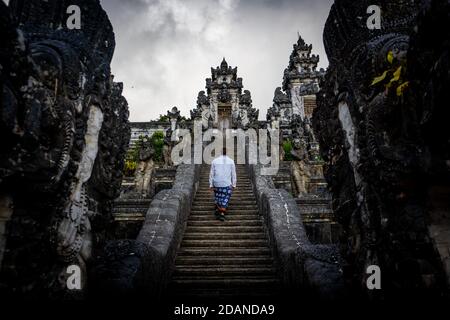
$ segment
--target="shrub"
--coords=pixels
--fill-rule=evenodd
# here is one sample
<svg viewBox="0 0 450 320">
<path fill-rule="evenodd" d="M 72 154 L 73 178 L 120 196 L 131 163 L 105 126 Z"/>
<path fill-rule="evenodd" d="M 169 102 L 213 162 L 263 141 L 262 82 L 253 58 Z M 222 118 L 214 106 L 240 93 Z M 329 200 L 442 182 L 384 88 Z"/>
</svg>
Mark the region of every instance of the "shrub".
<svg viewBox="0 0 450 320">
<path fill-rule="evenodd" d="M 125 162 L 124 169 L 124 174 L 126 177 L 130 177 L 134 176 L 137 166 L 137 162 L 132 160 L 128 160 L 128 158 Z"/>
<path fill-rule="evenodd" d="M 163 160 L 163 156 L 164 138 L 164 134 L 162 131 L 158 131 L 154 133 L 150 139 L 151 142 L 154 150 L 153 160 L 156 162 L 162 162 Z"/>
<path fill-rule="evenodd" d="M 284 160 L 287 161 L 292 161 L 293 159 L 293 155 L 292 157 L 291 152 L 293 148 L 292 143 L 290 140 L 285 140 L 282 145 L 284 152 Z"/>
</svg>

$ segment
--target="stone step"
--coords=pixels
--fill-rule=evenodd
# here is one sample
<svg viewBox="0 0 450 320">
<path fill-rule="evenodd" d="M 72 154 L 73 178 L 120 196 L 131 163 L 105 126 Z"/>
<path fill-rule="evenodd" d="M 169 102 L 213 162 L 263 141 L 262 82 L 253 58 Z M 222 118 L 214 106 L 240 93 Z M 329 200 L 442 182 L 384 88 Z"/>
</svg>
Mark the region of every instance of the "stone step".
<svg viewBox="0 0 450 320">
<path fill-rule="evenodd" d="M 230 200 L 230 205 L 255 205 L 256 207 L 257 203 L 256 200 L 252 199 L 236 199 L 232 196 Z M 214 199 L 212 198 L 206 199 L 197 199 L 196 197 L 195 202 L 195 204 L 214 204 Z"/>
<path fill-rule="evenodd" d="M 239 210 L 232 207 L 230 207 L 227 211 L 226 216 L 241 215 L 257 215 L 259 218 L 258 210 Z M 203 210 L 193 210 L 191 211 L 191 215 L 206 215 L 204 216 L 214 215 L 215 210 L 207 209 Z"/>
<path fill-rule="evenodd" d="M 251 186 L 240 186 L 238 185 L 232 192 L 233 194 L 246 193 L 252 193 L 253 195 L 253 187 Z M 199 189 L 198 187 L 197 192 L 209 192 L 207 193 L 213 194 L 213 192 L 208 185 L 205 186 L 199 186 Z"/>
<path fill-rule="evenodd" d="M 327 213 L 332 212 L 331 205 L 332 204 L 298 204 L 297 202 L 297 205 L 301 214 L 314 214 Z"/>
<path fill-rule="evenodd" d="M 141 214 L 139 215 L 135 214 L 131 215 L 127 214 L 114 214 L 113 216 L 115 221 L 144 221 L 145 219 L 145 214 Z"/>
<path fill-rule="evenodd" d="M 173 290 L 171 296 L 179 299 L 182 298 L 189 297 L 190 299 L 194 298 L 201 302 L 207 300 L 212 297 L 220 297 L 221 300 L 225 298 L 234 299 L 241 297 L 246 298 L 250 297 L 264 299 L 269 298 L 269 296 L 272 300 L 274 296 L 279 290 L 278 286 L 271 285 L 260 289 L 255 291 L 255 289 L 251 287 L 241 288 L 225 288 L 221 287 L 213 288 L 197 288 L 187 287 L 187 288 L 182 285 L 173 286 L 174 292 Z"/>
<path fill-rule="evenodd" d="M 213 222 L 197 221 L 188 221 L 187 227 L 194 227 L 209 228 L 213 230 L 219 228 L 224 229 L 221 231 L 237 231 L 245 227 L 251 227 L 255 228 L 255 227 L 259 228 L 263 230 L 261 221 L 259 220 L 234 221 L 218 221 Z M 186 232 L 190 232 L 187 229 Z"/>
<path fill-rule="evenodd" d="M 246 182 L 240 181 L 238 179 L 238 183 L 236 183 L 237 188 L 251 188 L 253 186 L 250 182 Z M 198 184 L 200 188 L 209 188 L 210 185 L 208 181 L 200 181 L 200 183 Z"/>
<path fill-rule="evenodd" d="M 234 200 L 238 200 L 236 199 L 243 200 L 251 200 L 255 201 L 255 197 L 253 193 L 254 192 L 246 192 L 246 194 L 241 194 L 241 192 L 236 191 L 232 193 L 231 199 Z M 208 191 L 208 193 L 206 194 L 200 194 L 200 191 L 198 191 L 194 199 L 195 201 L 200 200 L 214 200 L 214 193 Z"/>
<path fill-rule="evenodd" d="M 244 180 L 250 181 L 250 179 L 247 173 L 239 172 L 237 170 L 236 174 L 236 178 L 240 178 Z M 199 180 L 209 180 L 209 173 L 208 171 L 207 175 L 201 175 Z"/>
<path fill-rule="evenodd" d="M 237 212 L 239 213 L 249 211 L 253 211 L 251 212 L 257 211 L 258 208 L 256 204 L 245 204 L 233 203 L 235 204 L 230 203 L 227 212 Z M 194 207 L 192 207 L 192 212 L 209 212 L 214 213 L 216 208 L 215 204 L 212 202 L 204 202 L 206 203 L 199 204 Z"/>
<path fill-rule="evenodd" d="M 243 181 L 247 182 L 251 182 L 251 180 L 248 175 L 238 173 L 236 177 L 238 182 L 242 182 Z M 200 176 L 199 181 L 205 181 L 209 182 L 209 172 L 207 176 Z"/>
<path fill-rule="evenodd" d="M 252 184 L 250 179 L 249 178 L 245 178 L 243 177 L 237 176 L 237 183 L 240 184 L 247 184 L 251 185 Z M 200 178 L 199 181 L 202 184 L 209 184 L 209 178 Z"/>
<path fill-rule="evenodd" d="M 249 181 L 239 180 L 238 178 L 236 186 L 237 185 L 239 187 L 251 187 L 252 185 L 253 184 Z M 205 180 L 200 180 L 199 182 L 199 186 L 204 187 L 208 187 L 210 186 L 209 181 Z"/>
<path fill-rule="evenodd" d="M 220 233 L 220 232 L 209 233 L 199 232 L 192 232 L 184 236 L 185 240 L 222 240 L 231 240 L 262 239 L 266 240 L 265 234 L 261 233 L 244 233 L 232 234 L 224 232 Z"/>
<path fill-rule="evenodd" d="M 329 220 L 334 221 L 334 216 L 332 213 L 328 213 L 326 214 L 303 214 L 301 215 L 303 220 L 315 220 L 319 221 L 324 220 Z"/>
<path fill-rule="evenodd" d="M 268 286 L 277 285 L 279 284 L 279 280 L 274 276 L 254 276 L 246 275 L 244 276 L 224 277 L 220 276 L 200 277 L 196 278 L 174 277 L 173 281 L 175 285 L 183 285 L 191 287 L 197 286 L 208 287 L 219 287 L 217 288 L 226 287 L 244 287 L 263 288 Z"/>
<path fill-rule="evenodd" d="M 247 170 L 243 170 L 238 168 L 236 168 L 236 175 L 240 175 L 245 177 L 248 178 Z M 201 172 L 201 177 L 209 177 L 210 173 L 210 170 L 206 170 L 208 171 Z"/>
<path fill-rule="evenodd" d="M 253 193 L 253 189 L 252 186 L 241 186 L 237 185 L 237 188 L 233 190 L 232 191 L 233 194 L 236 194 L 242 192 L 248 193 L 249 192 Z M 210 189 L 209 185 L 207 185 L 201 186 L 201 184 L 197 190 L 197 192 L 207 192 L 212 193 L 211 189 Z"/>
<path fill-rule="evenodd" d="M 253 265 L 273 265 L 274 263 L 273 258 L 269 255 L 262 255 L 260 256 L 244 256 L 222 257 L 200 256 L 191 257 L 187 256 L 178 256 L 175 262 L 177 266 L 203 266 L 201 267 L 212 265 L 244 265 L 248 266 Z"/>
<path fill-rule="evenodd" d="M 237 221 L 235 222 L 241 221 L 239 222 L 248 221 L 255 221 L 255 220 L 259 221 L 260 217 L 258 215 L 254 214 L 246 215 L 228 214 L 227 216 L 226 214 L 227 221 Z M 189 219 L 189 221 L 194 221 L 213 222 L 217 221 L 217 217 L 215 215 L 209 214 L 207 215 L 191 215 Z"/>
<path fill-rule="evenodd" d="M 230 266 L 211 266 L 205 267 L 184 267 L 178 266 L 174 272 L 174 277 L 176 278 L 187 277 L 192 278 L 200 276 L 208 277 L 209 276 L 215 276 L 220 275 L 225 277 L 230 276 L 244 276 L 248 275 L 255 276 L 271 276 L 273 277 L 276 273 L 276 269 L 271 266 L 255 266 L 251 267 L 239 266 L 234 267 Z"/>
<path fill-rule="evenodd" d="M 113 214 L 132 214 L 141 213 L 145 214 L 147 211 L 149 207 L 143 207 L 139 208 L 131 207 L 130 208 L 124 207 L 117 207 L 119 208 L 114 207 L 112 211 Z"/>
<path fill-rule="evenodd" d="M 236 190 L 232 192 L 231 198 L 244 198 L 255 199 L 255 197 L 253 191 L 249 190 Z M 212 192 L 208 189 L 209 190 L 197 190 L 196 195 L 196 197 L 202 197 L 200 198 L 210 197 L 214 197 L 214 193 Z"/>
<path fill-rule="evenodd" d="M 257 208 L 251 209 L 245 209 L 239 208 L 235 206 L 230 206 L 226 212 L 224 216 L 248 215 L 254 215 L 260 217 Z M 207 206 L 200 208 L 196 208 L 191 211 L 191 215 L 193 216 L 195 215 L 200 216 L 198 215 L 207 216 L 215 216 L 215 211 L 216 213 L 215 205 L 214 207 L 208 206 Z"/>
<path fill-rule="evenodd" d="M 205 210 L 209 210 L 213 212 L 214 212 L 215 208 L 215 206 L 213 203 L 207 204 L 196 204 L 194 203 L 191 210 L 196 210 L 200 211 Z M 234 204 L 233 207 L 234 210 L 256 210 L 259 208 L 255 205 L 257 204 L 252 205 L 238 204 Z"/>
<path fill-rule="evenodd" d="M 205 257 L 205 256 L 210 257 L 231 257 L 244 255 L 247 256 L 253 256 L 270 255 L 270 249 L 267 247 L 263 247 L 257 248 L 259 247 L 249 248 L 212 248 L 192 247 L 194 248 L 188 247 L 181 247 L 179 253 L 179 257 L 192 257 L 196 256 Z"/>
<path fill-rule="evenodd" d="M 233 194 L 237 193 L 238 192 L 253 192 L 253 187 L 251 186 L 243 186 L 238 184 L 236 188 L 232 190 Z M 206 185 L 199 185 L 197 192 L 201 191 L 206 192 L 204 191 L 211 192 L 212 192 L 210 186 L 209 188 L 209 184 L 204 184 Z"/>
<path fill-rule="evenodd" d="M 122 187 L 133 187 L 135 185 L 134 181 L 130 182 L 125 182 L 124 180 L 121 184 Z"/>
<path fill-rule="evenodd" d="M 246 216 L 250 215 L 254 216 L 254 219 L 260 219 L 260 216 L 257 210 L 238 210 L 231 208 L 230 209 L 226 211 L 225 216 L 227 217 Z M 205 218 L 208 217 L 215 217 L 215 210 L 194 210 L 196 211 L 192 211 L 190 216 L 201 216 Z"/>
<path fill-rule="evenodd" d="M 184 247 L 195 247 L 212 248 L 214 250 L 218 248 L 248 248 L 261 247 L 268 246 L 268 243 L 266 239 L 243 239 L 233 240 L 229 239 L 213 240 L 205 239 L 197 240 L 183 239 L 181 246 Z"/>
<path fill-rule="evenodd" d="M 230 200 L 230 203 L 235 203 L 252 202 L 252 204 L 257 204 L 256 200 L 252 197 L 236 197 L 233 195 Z M 214 203 L 215 199 L 212 197 L 207 197 L 209 198 L 203 197 L 197 197 L 194 199 L 194 203 Z"/>
<path fill-rule="evenodd" d="M 244 191 L 242 190 L 238 192 L 235 191 L 232 195 L 231 198 L 249 198 L 254 199 L 254 193 L 250 191 Z M 214 194 L 209 191 L 204 191 L 198 190 L 196 194 L 196 197 L 209 197 L 214 196 L 212 195 Z"/>
</svg>

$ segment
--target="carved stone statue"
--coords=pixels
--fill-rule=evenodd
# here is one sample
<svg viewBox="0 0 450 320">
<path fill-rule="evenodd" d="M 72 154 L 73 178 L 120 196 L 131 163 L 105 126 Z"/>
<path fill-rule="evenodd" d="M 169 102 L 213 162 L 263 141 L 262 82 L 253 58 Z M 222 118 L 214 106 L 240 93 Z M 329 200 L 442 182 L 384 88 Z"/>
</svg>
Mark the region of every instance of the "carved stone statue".
<svg viewBox="0 0 450 320">
<path fill-rule="evenodd" d="M 67 265 L 79 265 L 84 275 L 91 256 L 92 249 L 105 241 L 110 217 L 109 202 L 119 195 L 125 153 L 127 149 L 130 132 L 128 121 L 128 106 L 122 95 L 122 86 L 113 82 L 110 67 L 115 45 L 112 27 L 98 0 L 80 0 L 76 2 L 83 8 L 83 29 L 74 31 L 65 28 L 67 15 L 59 0 L 11 0 L 8 7 L 0 1 L 0 22 L 2 29 L 0 36 L 0 112 L 1 151 L 0 156 L 0 190 L 6 190 L 13 212 L 3 234 L 1 279 L 8 279 L 0 287 L 20 295 L 46 294 L 60 298 L 72 294 L 66 291 Z M 94 236 L 92 231 L 101 229 Z"/>
<path fill-rule="evenodd" d="M 174 142 L 172 140 L 172 130 L 168 129 L 166 132 L 164 139 L 163 153 L 164 165 L 165 168 L 172 167 L 173 165 L 171 154 Z"/>
<path fill-rule="evenodd" d="M 153 159 L 154 154 L 154 150 L 151 142 L 148 138 L 143 140 L 139 150 L 139 162 L 136 170 L 135 181 L 135 187 L 137 192 L 144 198 L 148 196 L 150 192 L 150 188 L 152 177 L 153 172 L 155 167 Z"/>
<path fill-rule="evenodd" d="M 384 282 L 391 284 L 383 290 L 383 294 L 395 294 L 395 288 L 422 288 L 439 288 L 442 277 L 449 279 L 450 267 L 444 273 L 442 261 L 448 261 L 448 246 L 438 233 L 432 234 L 429 230 L 440 230 L 439 222 L 433 222 L 433 210 L 429 208 L 433 198 L 432 191 L 437 184 L 447 189 L 450 181 L 444 153 L 448 152 L 448 124 L 443 120 L 443 106 L 448 104 L 448 92 L 443 89 L 449 85 L 448 47 L 449 33 L 434 37 L 436 30 L 449 30 L 450 4 L 445 1 L 381 1 L 377 4 L 383 8 L 383 28 L 379 30 L 368 30 L 365 19 L 354 19 L 360 12 L 364 12 L 372 2 L 364 0 L 360 1 L 340 0 L 333 5 L 324 30 L 324 41 L 330 65 L 318 96 L 318 107 L 314 116 L 314 127 L 326 166 L 326 175 L 333 195 L 336 214 L 348 234 L 343 255 L 355 271 L 354 275 L 347 275 L 356 288 L 364 284 L 365 268 L 370 265 L 378 265 L 386 276 Z M 440 183 L 435 180 L 437 174 L 448 182 Z M 450 205 L 448 201 L 439 205 L 447 211 Z M 440 243 L 437 250 L 432 243 Z"/>
<path fill-rule="evenodd" d="M 172 109 L 167 112 L 167 116 L 168 116 L 171 123 L 171 128 L 169 128 L 173 131 L 175 131 L 177 127 L 177 123 L 179 122 L 181 118 L 180 116 L 180 112 L 177 107 L 173 107 Z"/>
</svg>

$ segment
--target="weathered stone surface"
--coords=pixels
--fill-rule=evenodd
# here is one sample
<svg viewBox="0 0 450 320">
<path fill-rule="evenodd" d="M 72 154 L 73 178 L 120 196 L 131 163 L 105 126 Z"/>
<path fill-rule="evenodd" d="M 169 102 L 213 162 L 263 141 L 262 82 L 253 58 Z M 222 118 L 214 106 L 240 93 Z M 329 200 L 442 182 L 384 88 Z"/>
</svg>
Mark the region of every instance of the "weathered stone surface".
<svg viewBox="0 0 450 320">
<path fill-rule="evenodd" d="M 98 285 L 102 286 L 96 290 L 103 290 L 117 286 L 116 291 L 130 292 L 135 294 L 143 290 L 153 296 L 159 296 L 165 289 L 169 281 L 175 260 L 176 254 L 181 242 L 187 219 L 190 213 L 191 205 L 197 189 L 200 167 L 193 165 L 179 165 L 172 189 L 160 191 L 153 199 L 147 212 L 144 223 L 135 242 L 131 245 L 146 248 L 138 259 L 130 259 L 128 254 L 120 255 L 115 255 L 116 250 L 121 251 L 122 242 L 111 243 L 104 251 L 104 255 L 99 257 L 98 262 L 101 272 L 96 275 L 99 280 Z M 110 257 L 109 251 L 113 251 L 112 258 L 119 260 L 112 263 L 110 268 L 106 267 Z M 117 274 L 124 281 L 116 281 L 108 274 Z M 116 266 L 126 265 L 119 271 L 115 270 Z M 142 269 L 143 274 L 135 272 Z M 118 250 L 113 246 L 119 246 Z"/>
<path fill-rule="evenodd" d="M 385 296 L 396 295 L 396 288 L 408 289 L 410 295 L 414 289 L 444 288 L 442 262 L 436 256 L 433 242 L 441 242 L 429 232 L 430 227 L 448 225 L 449 200 L 449 136 L 446 121 L 449 112 L 442 107 L 448 104 L 449 67 L 448 62 L 448 33 L 435 36 L 437 30 L 449 30 L 449 3 L 445 1 L 380 1 L 383 17 L 383 29 L 370 31 L 363 20 L 354 19 L 357 15 L 364 12 L 371 2 L 341 0 L 335 2 L 325 27 L 324 39 L 330 65 L 318 97 L 318 107 L 314 115 L 314 129 L 320 143 L 322 156 L 326 163 L 325 174 L 333 195 L 333 209 L 346 234 L 341 249 L 345 262 L 346 280 L 365 294 L 366 266 L 379 265 L 383 275 L 383 292 Z M 385 81 L 372 85 L 374 79 L 388 70 L 398 70 L 401 66 L 400 79 L 391 81 L 392 71 L 388 75 Z M 409 83 L 409 88 L 403 91 L 399 88 L 401 83 Z M 392 51 L 392 61 L 386 58 Z"/>
<path fill-rule="evenodd" d="M 278 261 L 284 286 L 293 292 L 302 289 L 308 289 L 325 299 L 336 299 L 344 290 L 338 250 L 334 246 L 322 245 L 312 245 L 307 237 L 299 210 L 295 200 L 286 190 L 275 189 L 270 176 L 260 176 L 260 166 L 250 166 L 249 171 L 258 200 L 259 212 L 263 215 L 269 236 L 271 247 Z"/>
<path fill-rule="evenodd" d="M 160 255 L 153 249 L 135 240 L 117 240 L 108 242 L 98 255 L 94 261 L 94 268 L 89 272 L 92 279 L 91 285 L 90 297 L 94 299 L 99 295 L 105 298 L 113 296 L 119 298 L 127 297 L 127 299 L 140 298 L 144 295 L 150 293 L 148 288 L 158 291 L 157 287 L 159 284 L 157 275 L 161 274 L 161 266 Z"/>
<path fill-rule="evenodd" d="M 124 157 L 128 144 L 129 135 L 127 102 L 122 95 L 122 85 L 114 82 L 109 69 L 115 46 L 113 28 L 99 2 L 85 0 L 67 1 L 11 0 L 9 8 L 0 2 L 0 43 L 0 136 L 0 194 L 12 199 L 13 213 L 5 229 L 5 245 L 0 280 L 6 291 L 20 295 L 66 297 L 66 266 L 75 264 L 80 266 L 85 276 L 92 249 L 105 240 L 111 219 L 110 202 L 119 194 Z M 80 5 L 83 17 L 83 27 L 80 31 L 66 29 L 67 11 L 68 5 Z"/>
</svg>

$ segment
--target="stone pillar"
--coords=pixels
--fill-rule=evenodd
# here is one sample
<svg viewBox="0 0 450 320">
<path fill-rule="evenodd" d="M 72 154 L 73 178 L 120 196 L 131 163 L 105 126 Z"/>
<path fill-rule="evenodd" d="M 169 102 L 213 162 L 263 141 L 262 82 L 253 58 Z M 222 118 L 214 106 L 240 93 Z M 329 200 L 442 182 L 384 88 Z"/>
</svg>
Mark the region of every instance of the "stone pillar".
<svg viewBox="0 0 450 320">
<path fill-rule="evenodd" d="M 291 90 L 291 98 L 292 102 L 293 114 L 299 114 L 302 120 L 305 118 L 304 97 L 300 95 L 300 86 L 294 86 Z"/>
</svg>

